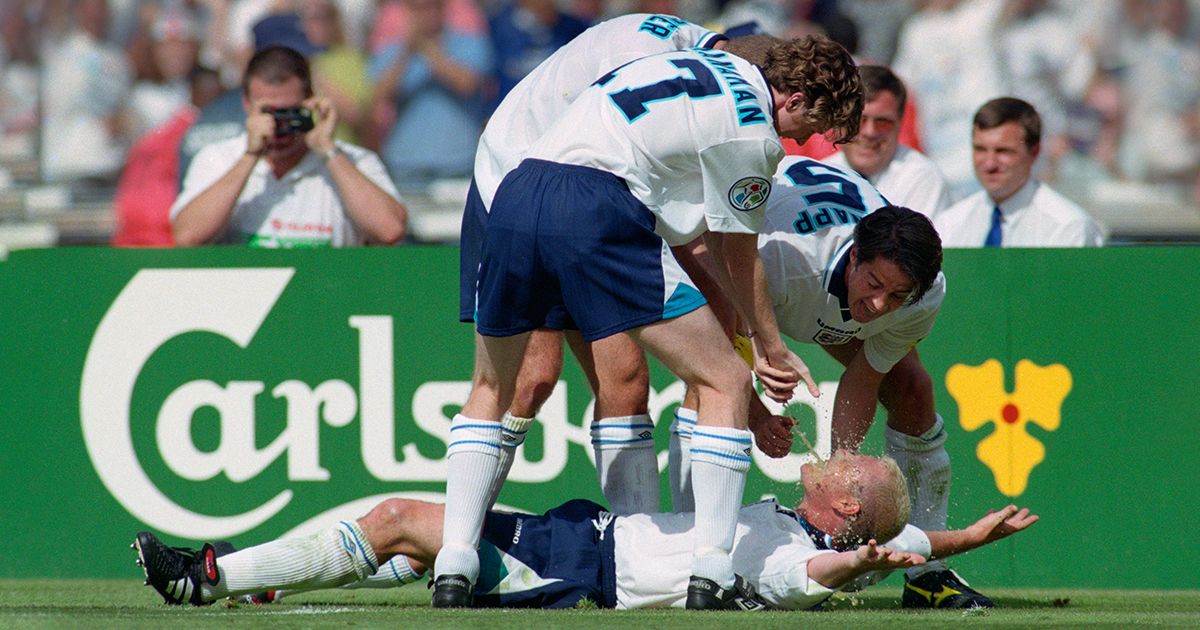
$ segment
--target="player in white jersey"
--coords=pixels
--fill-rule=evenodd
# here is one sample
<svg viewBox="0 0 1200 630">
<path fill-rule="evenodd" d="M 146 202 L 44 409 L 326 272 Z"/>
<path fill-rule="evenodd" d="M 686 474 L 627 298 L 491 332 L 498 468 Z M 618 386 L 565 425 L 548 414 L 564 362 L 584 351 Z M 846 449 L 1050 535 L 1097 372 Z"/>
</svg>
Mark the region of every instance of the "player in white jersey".
<svg viewBox="0 0 1200 630">
<path fill-rule="evenodd" d="M 836 590 L 858 587 L 867 572 L 918 565 L 925 559 L 964 552 L 1006 537 L 1032 525 L 1039 517 L 1012 505 L 992 512 L 964 530 L 926 532 L 905 523 L 908 502 L 901 474 L 893 461 L 840 451 L 828 461 L 804 465 L 804 497 L 792 511 L 771 500 L 743 507 L 738 514 L 732 554 L 739 573 L 746 577 L 738 585 L 751 607 L 796 610 L 816 608 Z M 474 589 L 478 606 L 569 608 L 586 599 L 605 608 L 683 607 L 686 598 L 694 517 L 692 513 L 615 515 L 586 500 L 571 501 L 540 516 L 489 511 L 479 556 L 485 569 Z M 195 552 L 168 547 L 147 531 L 137 535 L 135 546 L 148 581 L 169 603 L 204 605 L 222 598 L 282 589 L 294 592 L 354 584 L 399 558 L 413 577 L 424 573 L 439 550 L 443 506 L 414 500 L 387 499 L 358 521 L 344 521 L 314 534 L 279 540 L 220 556 L 210 544 Z"/>
<path fill-rule="evenodd" d="M 727 39 L 722 35 L 673 16 L 648 14 L 630 14 L 608 20 L 590 28 L 554 53 L 517 84 L 492 115 L 480 141 L 476 157 L 474 175 L 483 201 L 488 208 L 503 177 L 521 162 L 530 146 L 555 123 L 571 103 L 600 75 L 640 57 L 666 52 L 699 48 L 710 49 Z"/>
<path fill-rule="evenodd" d="M 835 129 L 852 136 L 861 111 L 861 92 L 853 62 L 842 48 L 823 38 L 806 38 L 770 49 L 763 70 L 726 53 L 702 50 L 666 53 L 634 61 L 599 78 L 532 147 L 523 163 L 504 178 L 493 199 L 480 269 L 475 320 L 480 337 L 472 395 L 452 424 L 444 540 L 436 568 L 434 606 L 469 606 L 472 583 L 479 572 L 476 548 L 500 448 L 500 419 L 511 401 L 529 332 L 552 324 L 556 313 L 565 310 L 588 342 L 626 331 L 701 393 L 699 428 L 694 434 L 692 474 L 704 494 L 698 498 L 692 607 L 736 606 L 730 549 L 736 513 L 749 463 L 750 432 L 746 430 L 747 378 L 728 347 L 696 341 L 721 338 L 720 328 L 698 292 L 672 262 L 669 246 L 685 243 L 703 234 L 736 289 L 735 305 L 760 333 L 757 372 L 777 399 L 786 400 L 800 380 L 816 392 L 805 366 L 782 342 L 769 307 L 755 243 L 774 168 L 782 155 L 778 135 L 798 136 Z"/>
<path fill-rule="evenodd" d="M 663 52 L 724 45 L 724 36 L 670 15 L 633 14 L 610 19 L 585 31 L 540 64 L 509 93 L 491 117 L 479 143 L 472 182 L 460 232 L 460 321 L 473 322 L 478 268 L 488 210 L 502 178 L 519 164 L 533 143 L 599 75 L 637 58 Z M 592 432 L 596 466 L 607 503 L 618 514 L 659 509 L 657 462 L 648 407 L 649 372 L 641 350 L 626 334 L 614 335 L 595 344 L 585 344 L 576 331 L 564 331 L 596 394 Z M 562 367 L 562 338 L 556 329 L 533 331 L 518 378 L 514 400 L 502 419 L 504 435 L 496 479 L 493 483 L 493 502 L 512 463 L 512 458 L 534 417 L 554 388 Z M 569 328 L 571 324 L 564 314 L 549 322 L 554 329 Z"/>
<path fill-rule="evenodd" d="M 887 408 L 886 449 L 906 473 L 913 505 L 911 522 L 924 529 L 945 530 L 950 482 L 950 461 L 945 449 L 945 425 L 935 409 L 932 381 L 914 348 L 931 330 L 945 294 L 945 277 L 940 271 L 942 255 L 940 240 L 929 219 L 911 210 L 893 206 L 859 174 L 803 157 L 788 157 L 781 163 L 758 244 L 770 288 L 773 308 L 781 331 L 795 341 L 818 344 L 845 366 L 833 406 L 833 449 L 858 449 L 874 419 L 877 399 Z M 970 588 L 942 563 L 930 563 L 907 573 L 904 605 L 948 607 L 991 606 L 990 600 Z M 692 400 L 687 401 L 672 431 L 673 451 L 682 462 L 673 476 L 686 470 L 689 431 L 686 419 Z M 677 509 L 690 509 L 686 483 L 674 477 L 671 482 Z M 937 589 L 937 584 L 955 588 L 960 594 L 949 599 L 920 598 L 918 593 Z M 753 399 L 758 415 L 768 413 Z"/>
</svg>

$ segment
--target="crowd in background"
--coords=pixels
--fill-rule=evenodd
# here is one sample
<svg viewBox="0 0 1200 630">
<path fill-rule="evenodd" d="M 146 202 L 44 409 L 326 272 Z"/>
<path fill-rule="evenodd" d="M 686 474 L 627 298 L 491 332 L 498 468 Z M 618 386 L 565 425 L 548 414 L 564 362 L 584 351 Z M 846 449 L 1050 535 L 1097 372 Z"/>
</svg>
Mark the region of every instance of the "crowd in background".
<svg viewBox="0 0 1200 630">
<path fill-rule="evenodd" d="M 908 86 L 915 124 L 906 140 L 935 160 L 957 198 L 979 189 L 971 165 L 971 119 L 981 103 L 1000 95 L 1018 96 L 1038 108 L 1044 127 L 1038 175 L 1069 192 L 1096 182 L 1131 180 L 1171 186 L 1187 203 L 1200 203 L 1200 3 L 1196 0 L 163 0 L 5 0 L 0 9 L 0 158 L 33 156 L 41 182 L 88 182 L 116 186 L 124 171 L 137 197 L 161 165 L 156 157 L 178 146 L 185 169 L 188 145 L 213 138 L 184 138 L 188 129 L 225 98 L 227 111 L 240 116 L 240 73 L 257 46 L 281 43 L 305 53 L 312 61 L 315 91 L 332 99 L 340 115 L 339 137 L 379 152 L 400 192 L 419 193 L 433 181 L 470 177 L 476 142 L 490 110 L 521 77 L 563 44 L 595 22 L 627 12 L 671 13 L 720 31 L 755 21 L 767 33 L 785 38 L 821 31 L 851 50 L 861 62 L 890 65 Z M 169 174 L 159 173 L 161 195 L 169 195 Z M 0 173 L 0 191 L 12 182 Z"/>
</svg>

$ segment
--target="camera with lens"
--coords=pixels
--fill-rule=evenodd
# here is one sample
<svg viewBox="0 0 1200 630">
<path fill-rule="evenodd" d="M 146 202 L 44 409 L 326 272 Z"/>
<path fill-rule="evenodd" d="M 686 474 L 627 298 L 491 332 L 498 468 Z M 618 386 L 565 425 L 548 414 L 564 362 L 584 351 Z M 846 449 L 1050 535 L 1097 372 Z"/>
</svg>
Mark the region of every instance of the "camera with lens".
<svg viewBox="0 0 1200 630">
<path fill-rule="evenodd" d="M 275 136 L 283 136 L 308 132 L 314 128 L 314 120 L 310 109 L 306 107 L 290 107 L 271 110 L 276 125 Z"/>
</svg>

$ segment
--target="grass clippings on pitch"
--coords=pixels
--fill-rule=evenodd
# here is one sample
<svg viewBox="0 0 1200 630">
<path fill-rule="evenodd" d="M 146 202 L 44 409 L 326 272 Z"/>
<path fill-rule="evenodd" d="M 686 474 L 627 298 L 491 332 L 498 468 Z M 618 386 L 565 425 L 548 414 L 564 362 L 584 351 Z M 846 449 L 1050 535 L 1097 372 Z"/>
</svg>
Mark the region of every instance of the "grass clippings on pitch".
<svg viewBox="0 0 1200 630">
<path fill-rule="evenodd" d="M 1158 591 L 991 589 L 987 593 L 997 600 L 997 609 L 969 611 L 907 611 L 899 609 L 899 589 L 890 583 L 853 596 L 836 595 L 823 612 L 697 613 L 680 610 L 615 611 L 583 608 L 559 611 L 521 610 L 434 610 L 429 607 L 429 593 L 421 584 L 393 590 L 325 591 L 287 598 L 283 602 L 267 606 L 219 605 L 202 608 L 164 606 L 156 594 L 137 579 L 123 580 L 0 580 L 0 628 L 230 628 L 369 628 L 378 627 L 447 628 L 485 627 L 498 629 L 555 628 L 605 629 L 619 626 L 668 630 L 801 628 L 808 630 L 828 628 L 1061 628 L 1200 627 L 1200 591 Z"/>
</svg>

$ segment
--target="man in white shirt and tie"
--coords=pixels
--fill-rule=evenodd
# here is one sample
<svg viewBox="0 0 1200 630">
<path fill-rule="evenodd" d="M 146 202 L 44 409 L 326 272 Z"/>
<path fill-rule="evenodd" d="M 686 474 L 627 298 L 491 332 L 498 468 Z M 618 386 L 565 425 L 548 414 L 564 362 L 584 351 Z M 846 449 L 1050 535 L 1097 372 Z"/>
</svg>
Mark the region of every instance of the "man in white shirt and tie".
<svg viewBox="0 0 1200 630">
<path fill-rule="evenodd" d="M 974 116 L 972 149 L 975 174 L 984 190 L 971 195 L 936 215 L 934 222 L 945 247 L 1071 247 L 1100 246 L 1104 244 L 1104 230 L 1083 209 L 1031 175 L 1033 166 L 1040 150 L 1041 122 L 1037 111 L 1027 102 L 1012 97 L 1002 97 L 986 102 Z"/>
</svg>

